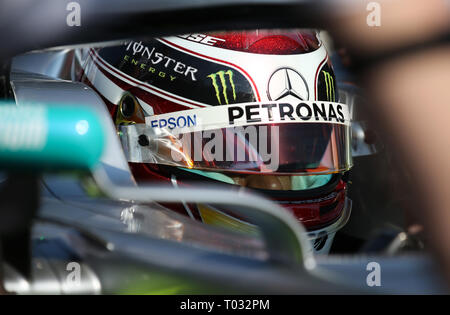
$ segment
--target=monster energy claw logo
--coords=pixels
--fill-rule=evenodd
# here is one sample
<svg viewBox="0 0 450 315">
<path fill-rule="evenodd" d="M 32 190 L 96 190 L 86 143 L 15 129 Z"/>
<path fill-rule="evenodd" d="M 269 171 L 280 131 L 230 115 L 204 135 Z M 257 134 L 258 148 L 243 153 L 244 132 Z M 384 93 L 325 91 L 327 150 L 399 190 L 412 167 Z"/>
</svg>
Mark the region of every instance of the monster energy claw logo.
<svg viewBox="0 0 450 315">
<path fill-rule="evenodd" d="M 216 96 L 218 101 L 221 106 L 222 104 L 222 97 L 220 91 L 221 89 L 222 91 L 223 99 L 225 103 L 225 104 L 229 104 L 229 101 L 227 91 L 227 77 L 231 86 L 231 87 L 233 99 L 235 102 L 236 98 L 236 93 L 235 86 L 233 78 L 233 71 L 231 70 L 225 71 L 223 70 L 206 76 L 212 80 L 212 84 L 215 90 Z M 221 86 L 220 88 L 219 86 L 218 79 L 219 79 Z"/>
<path fill-rule="evenodd" d="M 332 76 L 329 72 L 325 71 L 321 71 L 324 73 L 324 77 L 326 85 L 327 100 L 335 102 L 335 96 L 334 81 Z"/>
</svg>

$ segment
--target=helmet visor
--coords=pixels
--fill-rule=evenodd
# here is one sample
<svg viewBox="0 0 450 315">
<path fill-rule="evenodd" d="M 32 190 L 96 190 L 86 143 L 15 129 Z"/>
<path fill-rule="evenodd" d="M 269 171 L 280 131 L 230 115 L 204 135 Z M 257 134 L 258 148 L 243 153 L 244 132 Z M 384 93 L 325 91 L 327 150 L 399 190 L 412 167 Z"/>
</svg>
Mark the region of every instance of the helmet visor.
<svg viewBox="0 0 450 315">
<path fill-rule="evenodd" d="M 347 171 L 352 165 L 350 150 L 350 129 L 347 108 L 344 104 L 328 102 L 303 102 L 297 105 L 276 103 L 268 104 L 252 103 L 210 107 L 147 117 L 146 124 L 139 124 L 120 126 L 120 136 L 129 162 L 162 164 L 200 170 L 248 173 L 299 174 L 326 174 Z"/>
</svg>

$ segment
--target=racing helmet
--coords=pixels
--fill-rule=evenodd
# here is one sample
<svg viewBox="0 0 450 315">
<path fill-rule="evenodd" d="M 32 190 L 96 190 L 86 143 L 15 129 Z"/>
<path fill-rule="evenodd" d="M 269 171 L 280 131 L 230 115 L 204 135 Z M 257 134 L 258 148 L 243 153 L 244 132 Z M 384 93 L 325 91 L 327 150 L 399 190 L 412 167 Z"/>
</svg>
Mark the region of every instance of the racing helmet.
<svg viewBox="0 0 450 315">
<path fill-rule="evenodd" d="M 350 213 L 351 203 L 346 197 L 346 173 L 352 166 L 350 150 L 350 118 L 347 105 L 338 103 L 336 80 L 331 62 L 317 32 L 301 29 L 297 30 L 262 30 L 192 34 L 145 40 L 129 40 L 118 46 L 84 49 L 80 54 L 84 59 L 79 79 L 98 92 L 107 106 L 114 121 L 132 172 L 138 182 L 150 181 L 178 186 L 197 181 L 224 184 L 226 189 L 251 189 L 270 197 L 292 213 L 307 229 L 317 253 L 328 253 L 335 234 L 347 221 Z M 247 233 L 257 233 L 257 228 L 232 211 L 202 204 L 169 205 L 172 209 L 209 224 L 230 228 Z"/>
</svg>

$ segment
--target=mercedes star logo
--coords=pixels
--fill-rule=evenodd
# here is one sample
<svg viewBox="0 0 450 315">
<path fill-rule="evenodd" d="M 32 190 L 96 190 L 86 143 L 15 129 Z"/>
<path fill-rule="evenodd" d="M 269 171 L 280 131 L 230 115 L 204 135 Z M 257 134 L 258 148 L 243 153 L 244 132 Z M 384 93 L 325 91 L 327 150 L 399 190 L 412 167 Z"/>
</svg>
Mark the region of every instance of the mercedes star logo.
<svg viewBox="0 0 450 315">
<path fill-rule="evenodd" d="M 291 68 L 280 68 L 273 73 L 269 79 L 267 92 L 269 100 L 274 101 L 278 101 L 285 98 L 288 102 L 290 98 L 293 102 L 300 100 L 309 100 L 309 92 L 308 87 L 304 78 L 298 72 Z"/>
</svg>

